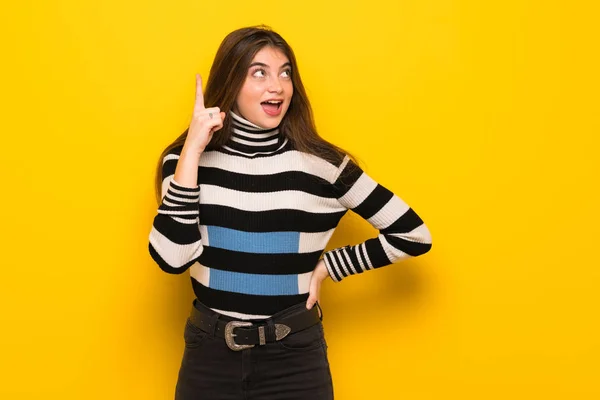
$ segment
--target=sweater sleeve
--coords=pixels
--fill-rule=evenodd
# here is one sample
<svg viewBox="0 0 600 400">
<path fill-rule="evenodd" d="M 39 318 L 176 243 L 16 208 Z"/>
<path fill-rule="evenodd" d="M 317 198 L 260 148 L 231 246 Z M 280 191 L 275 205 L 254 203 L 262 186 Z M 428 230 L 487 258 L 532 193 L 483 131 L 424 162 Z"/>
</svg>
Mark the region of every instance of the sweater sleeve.
<svg viewBox="0 0 600 400">
<path fill-rule="evenodd" d="M 190 188 L 181 185 L 173 179 L 176 166 L 179 159 L 179 154 L 168 154 L 163 158 L 162 171 L 162 201 L 154 218 L 152 227 L 149 236 L 149 251 L 152 258 L 164 272 L 175 274 L 180 274 L 187 270 L 197 259 L 203 251 L 199 227 L 199 208 L 200 186 Z"/>
<path fill-rule="evenodd" d="M 339 168 L 333 184 L 339 202 L 348 209 L 353 211 L 366 220 L 379 231 L 377 237 L 371 238 L 359 244 L 341 247 L 325 252 L 323 258 L 329 274 L 333 281 L 338 282 L 348 276 L 392 264 L 401 260 L 422 255 L 431 249 L 431 236 L 429 230 L 415 211 L 394 193 L 375 181 L 347 156 Z"/>
</svg>

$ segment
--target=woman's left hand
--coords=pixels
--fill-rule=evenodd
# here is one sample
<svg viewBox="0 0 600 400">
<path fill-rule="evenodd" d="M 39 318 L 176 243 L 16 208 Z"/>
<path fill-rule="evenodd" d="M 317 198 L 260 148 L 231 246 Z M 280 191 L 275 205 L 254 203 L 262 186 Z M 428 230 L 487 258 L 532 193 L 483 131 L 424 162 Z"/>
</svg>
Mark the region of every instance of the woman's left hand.
<svg viewBox="0 0 600 400">
<path fill-rule="evenodd" d="M 329 275 L 323 259 L 320 259 L 318 263 L 313 272 L 310 283 L 309 292 L 309 297 L 306 304 L 307 309 L 311 309 L 316 302 L 320 300 L 320 292 L 321 284 Z"/>
</svg>

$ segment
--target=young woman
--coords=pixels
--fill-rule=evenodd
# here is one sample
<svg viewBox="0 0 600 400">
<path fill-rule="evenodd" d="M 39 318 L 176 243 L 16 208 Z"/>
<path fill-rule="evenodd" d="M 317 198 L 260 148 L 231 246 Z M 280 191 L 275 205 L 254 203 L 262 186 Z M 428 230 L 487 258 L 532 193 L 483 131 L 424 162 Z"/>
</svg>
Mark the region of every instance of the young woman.
<svg viewBox="0 0 600 400">
<path fill-rule="evenodd" d="M 328 278 L 338 282 L 344 278 L 425 253 L 431 248 L 430 232 L 419 216 L 396 195 L 370 178 L 347 152 L 321 138 L 316 131 L 310 104 L 302 83 L 293 51 L 283 38 L 266 26 L 240 28 L 226 36 L 216 54 L 204 93 L 200 76 L 196 76 L 196 98 L 190 127 L 160 155 L 156 181 L 158 208 L 149 237 L 149 251 L 158 266 L 167 273 L 180 274 L 189 269 L 195 298 L 183 334 L 185 348 L 175 391 L 177 400 L 208 399 L 333 399 L 333 389 L 319 303 L 321 281 Z M 339 221 L 348 210 L 356 212 L 379 230 L 379 235 L 364 242 L 323 252 Z"/>
</svg>

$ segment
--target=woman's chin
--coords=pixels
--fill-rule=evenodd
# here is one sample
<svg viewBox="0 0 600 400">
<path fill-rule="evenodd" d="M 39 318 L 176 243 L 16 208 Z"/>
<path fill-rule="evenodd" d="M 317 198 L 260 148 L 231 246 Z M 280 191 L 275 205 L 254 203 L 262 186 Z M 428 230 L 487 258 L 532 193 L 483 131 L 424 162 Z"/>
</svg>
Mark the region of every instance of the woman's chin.
<svg viewBox="0 0 600 400">
<path fill-rule="evenodd" d="M 250 116 L 250 115 L 246 117 L 249 121 L 258 126 L 264 129 L 272 129 L 277 127 L 281 122 L 286 112 L 282 112 L 276 116 L 271 116 L 266 113 L 261 109 L 257 116 L 256 114 Z"/>
<path fill-rule="evenodd" d="M 281 121 L 281 115 L 276 118 L 267 116 L 267 117 L 260 119 L 257 124 L 256 122 L 255 124 L 265 129 L 271 129 L 277 127 Z"/>
</svg>

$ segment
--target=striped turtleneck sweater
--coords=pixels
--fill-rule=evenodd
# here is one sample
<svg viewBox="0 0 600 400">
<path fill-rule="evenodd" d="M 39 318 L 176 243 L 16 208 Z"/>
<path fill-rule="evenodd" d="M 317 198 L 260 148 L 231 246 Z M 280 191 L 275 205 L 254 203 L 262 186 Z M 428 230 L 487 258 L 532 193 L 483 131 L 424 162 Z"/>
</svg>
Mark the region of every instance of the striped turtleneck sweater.
<svg viewBox="0 0 600 400">
<path fill-rule="evenodd" d="M 375 181 L 347 156 L 337 165 L 316 156 L 293 149 L 288 140 L 277 128 L 265 130 L 231 111 L 232 135 L 228 143 L 217 150 L 206 150 L 199 158 L 197 187 L 181 186 L 173 177 L 182 147 L 175 148 L 164 157 L 162 171 L 162 198 L 149 235 L 149 251 L 152 258 L 164 272 L 178 274 L 190 270 L 192 288 L 197 299 L 215 311 L 240 319 L 264 319 L 283 309 L 308 299 L 311 274 L 322 255 L 332 281 L 339 282 L 344 278 L 426 253 L 431 247 L 430 231 L 419 216 L 399 197 Z M 340 220 L 351 209 L 379 231 L 377 236 L 360 243 L 323 252 Z"/>
</svg>

